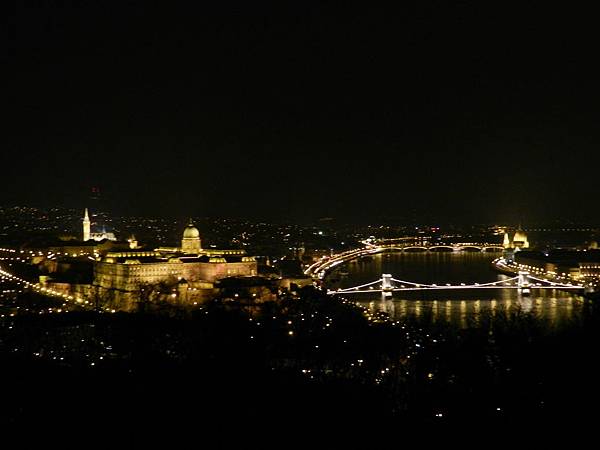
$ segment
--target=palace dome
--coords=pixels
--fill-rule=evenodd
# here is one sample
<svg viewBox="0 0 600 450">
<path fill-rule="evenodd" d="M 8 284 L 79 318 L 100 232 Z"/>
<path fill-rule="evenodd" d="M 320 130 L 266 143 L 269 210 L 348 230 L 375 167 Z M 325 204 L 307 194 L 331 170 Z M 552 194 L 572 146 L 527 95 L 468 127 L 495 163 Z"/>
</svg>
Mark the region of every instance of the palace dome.
<svg viewBox="0 0 600 450">
<path fill-rule="evenodd" d="M 183 232 L 183 238 L 194 239 L 199 238 L 199 233 L 198 229 L 194 226 L 192 222 L 190 220 L 190 222 Z"/>
</svg>

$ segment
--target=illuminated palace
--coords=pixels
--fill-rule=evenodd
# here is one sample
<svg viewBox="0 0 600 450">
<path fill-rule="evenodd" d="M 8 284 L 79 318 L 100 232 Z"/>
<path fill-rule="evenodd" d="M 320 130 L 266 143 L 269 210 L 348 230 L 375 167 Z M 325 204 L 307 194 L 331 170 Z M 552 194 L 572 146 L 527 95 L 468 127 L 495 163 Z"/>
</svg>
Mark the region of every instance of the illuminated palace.
<svg viewBox="0 0 600 450">
<path fill-rule="evenodd" d="M 146 285 L 154 285 L 160 283 L 177 284 L 179 291 L 185 290 L 185 297 L 211 294 L 215 281 L 229 277 L 257 276 L 257 263 L 254 257 L 246 255 L 245 250 L 239 249 L 218 250 L 218 249 L 202 249 L 199 231 L 190 221 L 183 233 L 181 247 L 161 247 L 152 251 L 132 250 L 120 252 L 109 252 L 97 260 L 94 266 L 94 285 L 100 288 L 132 293 L 137 292 Z"/>
</svg>

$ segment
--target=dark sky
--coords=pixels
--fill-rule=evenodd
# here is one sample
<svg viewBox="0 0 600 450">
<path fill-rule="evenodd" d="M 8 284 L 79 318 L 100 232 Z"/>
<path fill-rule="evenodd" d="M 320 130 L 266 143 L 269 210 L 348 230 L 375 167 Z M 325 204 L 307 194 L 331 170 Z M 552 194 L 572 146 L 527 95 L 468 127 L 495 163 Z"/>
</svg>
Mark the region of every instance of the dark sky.
<svg viewBox="0 0 600 450">
<path fill-rule="evenodd" d="M 160 9 L 141 1 L 18 2 L 2 14 L 8 22 L 4 62 L 11 79 L 4 84 L 6 139 L 1 150 L 0 204 L 16 204 L 80 206 L 90 186 L 100 186 L 114 211 L 152 214 L 246 216 L 290 220 L 333 216 L 351 220 L 388 216 L 401 219 L 413 216 L 429 222 L 542 221 L 571 218 L 580 221 L 599 221 L 600 105 L 597 64 L 599 38 L 594 13 L 573 8 L 550 10 L 545 2 L 529 7 L 483 2 L 417 2 L 400 10 L 342 6 L 344 2 L 288 2 L 293 8 L 253 2 L 162 2 Z"/>
</svg>

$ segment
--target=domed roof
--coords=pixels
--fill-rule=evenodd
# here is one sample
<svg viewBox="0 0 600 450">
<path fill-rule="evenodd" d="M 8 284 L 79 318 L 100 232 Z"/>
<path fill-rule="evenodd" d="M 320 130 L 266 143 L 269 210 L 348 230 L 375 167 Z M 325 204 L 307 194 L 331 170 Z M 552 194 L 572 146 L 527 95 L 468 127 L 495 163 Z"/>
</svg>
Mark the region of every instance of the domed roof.
<svg viewBox="0 0 600 450">
<path fill-rule="evenodd" d="M 199 233 L 198 229 L 194 226 L 191 220 L 190 221 L 188 225 L 185 229 L 183 233 L 183 238 L 199 238 Z"/>
<path fill-rule="evenodd" d="M 527 241 L 527 237 L 525 233 L 520 229 L 516 231 L 513 240 L 515 242 L 523 242 Z"/>
</svg>

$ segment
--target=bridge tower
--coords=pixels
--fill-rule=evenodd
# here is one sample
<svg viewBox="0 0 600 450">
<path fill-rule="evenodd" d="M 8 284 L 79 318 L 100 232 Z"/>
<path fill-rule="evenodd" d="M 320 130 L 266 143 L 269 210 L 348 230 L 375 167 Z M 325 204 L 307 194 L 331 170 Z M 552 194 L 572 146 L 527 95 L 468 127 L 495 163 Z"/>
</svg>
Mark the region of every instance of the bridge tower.
<svg viewBox="0 0 600 450">
<path fill-rule="evenodd" d="M 392 275 L 390 274 L 382 274 L 382 290 L 385 291 L 390 291 L 394 288 L 393 287 L 391 279 L 392 279 Z"/>
<path fill-rule="evenodd" d="M 525 271 L 519 271 L 518 274 L 518 291 L 521 293 L 526 295 L 529 294 L 530 290 L 529 272 Z"/>
<path fill-rule="evenodd" d="M 390 274 L 382 274 L 382 279 L 381 277 L 382 285 L 382 299 L 384 299 L 392 296 L 393 285 L 392 284 L 392 275 Z"/>
</svg>

